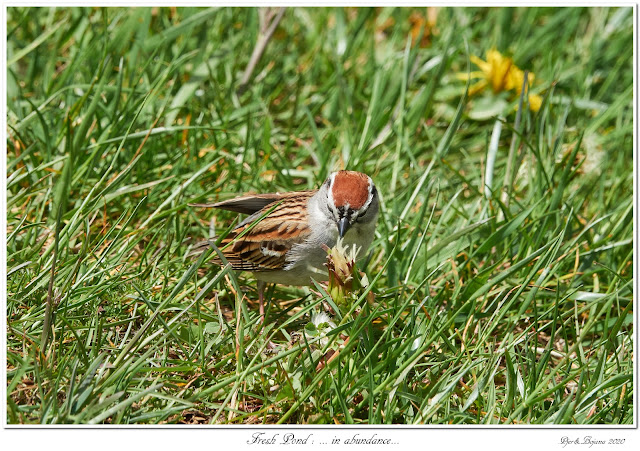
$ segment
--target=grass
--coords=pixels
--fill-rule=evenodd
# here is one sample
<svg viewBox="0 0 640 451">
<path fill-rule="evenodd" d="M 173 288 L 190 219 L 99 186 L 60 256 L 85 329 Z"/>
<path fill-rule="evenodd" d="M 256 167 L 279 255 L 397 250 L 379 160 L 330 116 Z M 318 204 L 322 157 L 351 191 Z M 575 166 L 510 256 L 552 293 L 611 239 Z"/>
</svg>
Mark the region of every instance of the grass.
<svg viewBox="0 0 640 451">
<path fill-rule="evenodd" d="M 460 8 L 439 10 L 436 19 L 424 9 L 287 9 L 243 93 L 237 88 L 258 36 L 259 11 L 249 8 L 10 8 L 7 23 L 7 418 L 9 423 L 143 424 L 174 423 L 633 424 L 633 399 L 632 8 Z M 212 216 L 219 236 L 231 226 L 236 215 L 189 206 L 242 194 L 316 188 L 331 171 L 342 167 L 365 172 L 374 179 L 383 198 L 374 244 L 361 267 L 371 284 L 352 295 L 356 300 L 350 312 L 335 312 L 335 328 L 326 335 L 307 324 L 332 301 L 322 288 L 269 287 L 265 330 L 257 326 L 257 294 L 253 278 L 210 264 L 210 252 L 195 260 L 186 256 L 192 242 L 208 237 Z M 479 69 L 469 56 L 483 58 L 491 47 L 512 58 L 515 64 L 536 74 L 528 89 L 543 100 L 538 112 L 531 111 L 523 90 L 473 92 L 463 75 Z M 330 350 L 338 351 L 328 364 L 322 357 Z"/>
</svg>

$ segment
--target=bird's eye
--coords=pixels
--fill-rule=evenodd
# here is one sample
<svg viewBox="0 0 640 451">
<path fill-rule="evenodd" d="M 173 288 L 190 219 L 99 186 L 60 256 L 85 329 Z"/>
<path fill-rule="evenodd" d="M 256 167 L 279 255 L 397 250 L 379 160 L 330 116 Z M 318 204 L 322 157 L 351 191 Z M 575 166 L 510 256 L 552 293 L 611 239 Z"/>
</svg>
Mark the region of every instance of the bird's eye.
<svg viewBox="0 0 640 451">
<path fill-rule="evenodd" d="M 363 211 L 359 211 L 357 215 L 355 217 L 355 222 L 357 222 L 364 216 L 365 216 L 368 210 L 361 210 Z"/>
</svg>

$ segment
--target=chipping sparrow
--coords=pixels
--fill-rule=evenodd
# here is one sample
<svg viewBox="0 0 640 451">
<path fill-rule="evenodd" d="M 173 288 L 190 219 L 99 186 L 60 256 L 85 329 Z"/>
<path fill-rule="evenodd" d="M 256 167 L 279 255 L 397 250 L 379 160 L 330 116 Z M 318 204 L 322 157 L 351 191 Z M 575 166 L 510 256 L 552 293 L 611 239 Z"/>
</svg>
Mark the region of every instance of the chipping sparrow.
<svg viewBox="0 0 640 451">
<path fill-rule="evenodd" d="M 264 317 L 263 295 L 266 283 L 280 283 L 290 285 L 311 285 L 311 279 L 326 280 L 328 276 L 324 264 L 328 255 L 323 245 L 332 248 L 340 237 L 348 248 L 355 244 L 358 257 L 363 256 L 373 239 L 379 207 L 378 194 L 374 184 L 370 177 L 362 173 L 350 171 L 340 171 L 331 174 L 318 190 L 281 193 L 248 195 L 210 205 L 215 208 L 250 214 L 247 218 L 240 222 L 222 242 L 222 252 L 234 269 L 252 271 L 258 280 L 258 288 L 261 318 Z"/>
</svg>

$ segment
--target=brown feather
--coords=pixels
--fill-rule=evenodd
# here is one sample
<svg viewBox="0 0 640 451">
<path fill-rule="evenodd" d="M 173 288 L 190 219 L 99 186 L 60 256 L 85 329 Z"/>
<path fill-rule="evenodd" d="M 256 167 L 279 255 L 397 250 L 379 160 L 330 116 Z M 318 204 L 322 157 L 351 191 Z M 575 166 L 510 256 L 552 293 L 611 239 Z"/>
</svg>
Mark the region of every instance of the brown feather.
<svg viewBox="0 0 640 451">
<path fill-rule="evenodd" d="M 224 201 L 209 205 L 209 207 L 221 209 L 246 214 L 252 214 L 258 212 L 266 206 L 274 202 L 279 200 L 288 193 L 271 193 L 267 194 L 255 194 L 238 197 Z"/>
<path fill-rule="evenodd" d="M 222 208 L 234 211 L 249 212 L 254 213 L 240 223 L 223 241 L 221 245 L 222 252 L 234 269 L 255 271 L 283 270 L 287 263 L 286 256 L 293 246 L 304 241 L 310 234 L 306 216 L 299 213 L 304 211 L 309 200 L 317 191 L 309 191 L 285 193 L 272 195 L 246 196 L 213 205 L 217 208 Z M 257 204 L 272 199 L 257 211 L 251 211 Z M 258 219 L 269 211 L 266 217 Z"/>
</svg>

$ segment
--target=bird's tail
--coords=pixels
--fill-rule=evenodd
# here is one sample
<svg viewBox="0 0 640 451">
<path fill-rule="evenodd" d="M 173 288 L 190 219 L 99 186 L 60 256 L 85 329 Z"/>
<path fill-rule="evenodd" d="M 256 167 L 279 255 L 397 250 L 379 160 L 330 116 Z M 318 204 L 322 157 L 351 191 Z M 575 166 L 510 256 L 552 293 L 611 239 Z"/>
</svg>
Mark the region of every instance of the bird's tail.
<svg viewBox="0 0 640 451">
<path fill-rule="evenodd" d="M 210 248 L 213 249 L 215 248 L 211 245 L 216 242 L 215 222 L 215 218 L 212 218 L 209 225 L 209 234 L 210 238 L 195 243 L 187 250 L 186 257 L 189 258 L 196 258 L 202 254 L 206 250 Z"/>
<path fill-rule="evenodd" d="M 204 240 L 195 243 L 187 250 L 186 257 L 189 258 L 196 258 L 200 256 L 204 252 L 208 249 L 213 249 L 215 248 L 211 245 L 215 243 L 215 238 Z"/>
</svg>

